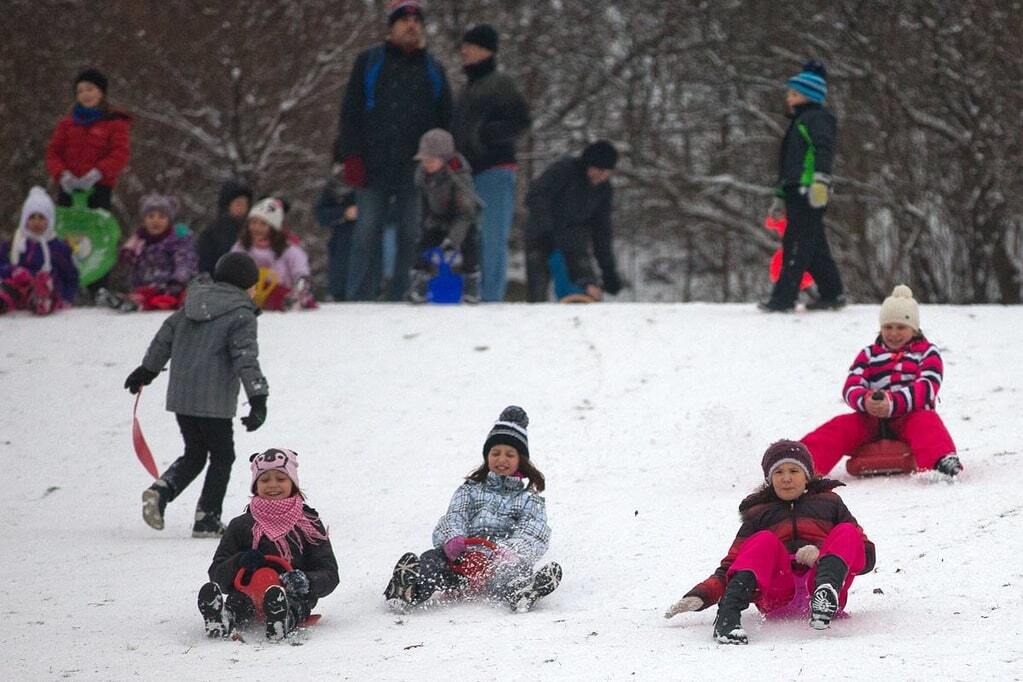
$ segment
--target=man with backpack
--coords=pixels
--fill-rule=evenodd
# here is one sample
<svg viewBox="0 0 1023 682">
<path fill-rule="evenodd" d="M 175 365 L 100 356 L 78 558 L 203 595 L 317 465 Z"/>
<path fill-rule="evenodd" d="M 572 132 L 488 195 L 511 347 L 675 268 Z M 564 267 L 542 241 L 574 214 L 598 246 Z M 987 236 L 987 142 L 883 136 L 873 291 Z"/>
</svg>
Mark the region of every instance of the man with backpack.
<svg viewBox="0 0 1023 682">
<path fill-rule="evenodd" d="M 371 47 L 357 57 L 347 84 L 341 108 L 338 140 L 335 144 L 335 159 L 343 165 L 343 181 L 355 190 L 359 217 L 353 232 L 346 295 L 348 301 L 376 300 L 379 280 L 383 226 L 390 220 L 397 226 L 398 244 L 394 278 L 389 292 L 384 292 L 386 300 L 400 300 L 409 287 L 408 273 L 415 259 L 414 249 L 418 236 L 414 180 L 415 156 L 420 138 L 427 131 L 436 128 L 449 129 L 452 109 L 452 93 L 443 67 L 425 48 L 424 13 L 420 0 L 392 0 L 388 6 L 388 33 L 384 43 Z"/>
</svg>

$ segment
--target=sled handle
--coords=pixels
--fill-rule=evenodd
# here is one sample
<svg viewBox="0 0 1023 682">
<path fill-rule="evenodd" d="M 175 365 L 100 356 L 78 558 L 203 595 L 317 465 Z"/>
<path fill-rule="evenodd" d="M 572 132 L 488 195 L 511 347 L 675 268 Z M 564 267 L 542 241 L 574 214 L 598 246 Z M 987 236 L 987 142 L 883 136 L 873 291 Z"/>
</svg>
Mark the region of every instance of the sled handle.
<svg viewBox="0 0 1023 682">
<path fill-rule="evenodd" d="M 88 210 L 88 200 L 95 190 L 91 188 L 87 190 L 72 190 L 71 197 L 72 207 L 76 209 L 83 209 Z"/>
<path fill-rule="evenodd" d="M 879 434 L 881 439 L 892 439 L 892 434 L 889 425 L 889 419 L 880 419 Z M 881 400 L 885 398 L 885 393 L 880 390 L 874 390 L 870 397 L 874 400 Z"/>
<path fill-rule="evenodd" d="M 132 420 L 132 436 L 133 446 L 137 457 L 145 469 L 152 475 L 154 479 L 159 479 L 159 474 L 152 453 L 145 439 L 140 426 L 137 415 L 138 407 L 142 392 L 141 386 L 135 397 Z"/>
</svg>

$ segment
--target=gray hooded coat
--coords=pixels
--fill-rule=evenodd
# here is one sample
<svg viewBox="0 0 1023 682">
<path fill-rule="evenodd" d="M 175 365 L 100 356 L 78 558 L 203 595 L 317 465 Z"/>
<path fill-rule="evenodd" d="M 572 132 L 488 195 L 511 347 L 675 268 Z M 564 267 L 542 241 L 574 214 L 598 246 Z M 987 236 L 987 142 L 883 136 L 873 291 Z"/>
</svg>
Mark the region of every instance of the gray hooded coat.
<svg viewBox="0 0 1023 682">
<path fill-rule="evenodd" d="M 239 386 L 243 384 L 248 398 L 268 394 L 268 384 L 259 367 L 258 358 L 256 307 L 245 291 L 231 284 L 220 282 L 209 283 L 195 282 L 188 288 L 185 306 L 167 318 L 152 341 L 142 363 L 146 369 L 158 373 L 170 359 L 171 363 L 166 405 L 168 411 L 191 416 L 231 419 L 236 414 Z"/>
</svg>

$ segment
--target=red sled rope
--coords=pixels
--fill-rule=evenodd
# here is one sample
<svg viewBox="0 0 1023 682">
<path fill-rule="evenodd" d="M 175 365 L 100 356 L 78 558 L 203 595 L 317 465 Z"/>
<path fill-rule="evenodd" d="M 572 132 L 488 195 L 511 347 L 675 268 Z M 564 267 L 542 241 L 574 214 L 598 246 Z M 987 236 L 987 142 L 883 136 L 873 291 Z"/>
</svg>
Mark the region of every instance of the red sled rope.
<svg viewBox="0 0 1023 682">
<path fill-rule="evenodd" d="M 142 433 L 140 425 L 137 416 L 138 406 L 142 391 L 140 389 L 135 401 L 133 412 L 132 439 L 135 452 L 142 466 L 156 479 L 160 477 L 151 451 Z"/>
</svg>

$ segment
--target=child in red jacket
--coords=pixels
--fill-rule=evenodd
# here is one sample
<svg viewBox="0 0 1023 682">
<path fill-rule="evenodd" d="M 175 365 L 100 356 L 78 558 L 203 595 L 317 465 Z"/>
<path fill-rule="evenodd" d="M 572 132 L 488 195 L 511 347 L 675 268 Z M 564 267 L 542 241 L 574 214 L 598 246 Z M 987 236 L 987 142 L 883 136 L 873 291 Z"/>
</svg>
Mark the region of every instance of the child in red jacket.
<svg viewBox="0 0 1023 682">
<path fill-rule="evenodd" d="M 816 629 L 825 629 L 846 603 L 849 588 L 855 576 L 873 571 L 876 550 L 834 489 L 844 484 L 815 476 L 810 454 L 804 445 L 796 441 L 781 440 L 771 445 L 764 454 L 761 465 L 766 483 L 742 501 L 739 507 L 742 524 L 729 550 L 714 574 L 694 587 L 665 613 L 666 619 L 683 612 L 703 610 L 716 603 L 718 608 L 713 634 L 719 643 L 747 644 L 748 638 L 741 625 L 741 612 L 753 601 L 759 610 L 768 616 L 810 615 L 809 624 Z"/>
<path fill-rule="evenodd" d="M 111 209 L 111 194 L 119 174 L 128 163 L 130 156 L 130 131 L 132 116 L 122 111 L 112 109 L 107 101 L 108 79 L 97 69 L 86 69 L 77 76 L 74 83 L 75 102 L 70 113 L 59 121 L 46 150 L 46 164 L 48 172 L 61 189 L 57 202 L 61 206 L 71 206 L 71 192 L 92 190 L 88 204 L 90 208 Z"/>
<path fill-rule="evenodd" d="M 909 287 L 899 284 L 882 304 L 879 318 L 880 332 L 874 343 L 861 350 L 850 368 L 843 390 L 843 399 L 855 412 L 835 417 L 801 439 L 812 454 L 815 470 L 826 475 L 842 457 L 863 444 L 878 439 L 881 424 L 884 419 L 895 436 L 907 443 L 920 470 L 936 470 L 949 477 L 958 476 L 963 467 L 956 453 L 956 447 L 934 407 L 943 378 L 943 363 L 937 347 L 926 339 L 920 329 L 919 309 Z"/>
</svg>

